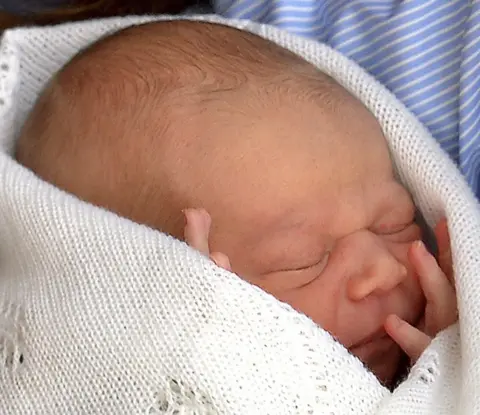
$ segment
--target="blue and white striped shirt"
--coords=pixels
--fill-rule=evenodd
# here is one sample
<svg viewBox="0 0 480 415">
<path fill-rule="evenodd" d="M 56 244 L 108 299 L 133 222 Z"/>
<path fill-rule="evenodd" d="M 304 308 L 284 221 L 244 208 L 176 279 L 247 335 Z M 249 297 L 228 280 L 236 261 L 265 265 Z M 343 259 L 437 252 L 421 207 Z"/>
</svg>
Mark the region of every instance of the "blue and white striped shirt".
<svg viewBox="0 0 480 415">
<path fill-rule="evenodd" d="M 313 38 L 330 45 L 358 63 L 385 85 L 425 124 L 443 148 L 459 166 L 472 188 L 480 199 L 480 1 L 476 0 L 254 0 L 213 0 L 215 12 L 226 17 L 247 19 L 275 25 L 296 34 Z"/>
</svg>

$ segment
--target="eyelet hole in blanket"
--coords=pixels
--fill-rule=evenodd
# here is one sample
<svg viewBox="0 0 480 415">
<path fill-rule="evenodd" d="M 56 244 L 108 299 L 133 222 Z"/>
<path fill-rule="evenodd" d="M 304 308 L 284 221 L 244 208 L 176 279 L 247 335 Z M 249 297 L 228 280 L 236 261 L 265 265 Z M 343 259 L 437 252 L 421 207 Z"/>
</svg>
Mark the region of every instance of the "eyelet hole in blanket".
<svg viewBox="0 0 480 415">
<path fill-rule="evenodd" d="M 185 385 L 182 381 L 178 381 L 174 379 L 170 379 L 167 384 L 161 392 L 157 394 L 154 405 L 149 409 L 148 414 L 158 413 L 168 415 L 184 414 L 187 415 L 217 415 L 218 413 L 206 395 L 197 390 Z"/>
<path fill-rule="evenodd" d="M 420 381 L 421 381 L 426 384 L 429 384 L 433 382 L 433 379 L 430 377 L 423 374 L 419 376 Z"/>
<path fill-rule="evenodd" d="M 0 355 L 2 360 L 3 368 L 14 372 L 25 362 L 24 345 L 25 321 L 22 308 L 17 305 L 12 303 L 3 305 L 0 310 Z"/>
<path fill-rule="evenodd" d="M 418 370 L 417 374 L 419 381 L 427 385 L 429 385 L 435 381 L 439 374 L 438 365 L 438 360 L 437 356 L 433 355 L 429 357 L 428 361 L 426 365 L 422 368 Z"/>
</svg>

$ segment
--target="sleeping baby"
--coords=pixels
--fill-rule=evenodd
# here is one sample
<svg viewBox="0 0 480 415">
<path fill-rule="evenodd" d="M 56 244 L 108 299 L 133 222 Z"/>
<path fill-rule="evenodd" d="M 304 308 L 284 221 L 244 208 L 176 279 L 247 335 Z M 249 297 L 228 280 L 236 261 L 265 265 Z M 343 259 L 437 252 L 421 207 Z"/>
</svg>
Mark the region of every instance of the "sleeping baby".
<svg viewBox="0 0 480 415">
<path fill-rule="evenodd" d="M 387 145 L 378 122 L 362 103 L 328 76 L 294 54 L 253 34 L 224 26 L 200 22 L 176 21 L 145 24 L 127 29 L 103 39 L 80 53 L 55 76 L 39 98 L 21 133 L 16 150 L 16 159 L 43 179 L 88 202 L 181 239 L 219 264 L 313 319 L 369 367 L 382 380 L 389 383 L 396 375 L 404 351 L 414 361 L 437 333 L 455 322 L 457 318 L 447 226 L 444 220 L 435 229 L 438 248 L 438 261 L 426 249 L 415 218 L 416 208 L 408 191 L 396 180 Z"/>
</svg>

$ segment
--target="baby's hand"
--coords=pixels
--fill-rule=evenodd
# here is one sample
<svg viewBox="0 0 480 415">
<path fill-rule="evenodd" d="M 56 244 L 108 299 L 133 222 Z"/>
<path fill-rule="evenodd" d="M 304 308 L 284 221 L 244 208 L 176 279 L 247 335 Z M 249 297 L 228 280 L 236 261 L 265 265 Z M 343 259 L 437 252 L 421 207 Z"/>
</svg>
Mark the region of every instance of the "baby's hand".
<svg viewBox="0 0 480 415">
<path fill-rule="evenodd" d="M 193 248 L 199 251 L 206 256 L 208 256 L 216 265 L 229 271 L 231 270 L 229 259 L 225 254 L 218 252 L 210 253 L 209 244 L 209 235 L 211 224 L 211 217 L 205 209 L 199 209 L 186 209 L 183 211 L 185 218 L 184 238 L 186 243 Z"/>
<path fill-rule="evenodd" d="M 423 320 L 417 329 L 393 314 L 388 317 L 385 324 L 385 329 L 392 339 L 400 346 L 413 362 L 417 360 L 430 343 L 432 338 L 444 329 L 454 324 L 458 318 L 457 304 L 454 285 L 451 253 L 450 242 L 446 220 L 442 220 L 437 225 L 435 231 L 438 247 L 439 256 L 438 263 L 435 259 L 426 249 L 423 243 L 417 242 L 412 245 L 409 254 L 410 260 L 419 277 L 419 281 L 426 298 L 426 308 Z"/>
</svg>

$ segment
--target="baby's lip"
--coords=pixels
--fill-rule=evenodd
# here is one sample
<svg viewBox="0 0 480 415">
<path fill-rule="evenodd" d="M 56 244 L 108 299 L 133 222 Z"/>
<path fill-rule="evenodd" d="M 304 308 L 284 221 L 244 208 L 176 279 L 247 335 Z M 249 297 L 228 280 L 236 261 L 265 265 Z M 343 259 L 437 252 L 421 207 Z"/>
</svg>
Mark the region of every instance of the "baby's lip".
<svg viewBox="0 0 480 415">
<path fill-rule="evenodd" d="M 349 350 L 352 350 L 360 348 L 375 341 L 379 340 L 387 336 L 388 336 L 386 332 L 383 327 L 364 338 L 360 341 L 356 343 L 349 347 Z"/>
</svg>

